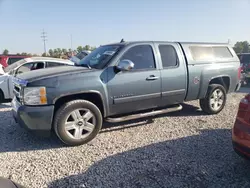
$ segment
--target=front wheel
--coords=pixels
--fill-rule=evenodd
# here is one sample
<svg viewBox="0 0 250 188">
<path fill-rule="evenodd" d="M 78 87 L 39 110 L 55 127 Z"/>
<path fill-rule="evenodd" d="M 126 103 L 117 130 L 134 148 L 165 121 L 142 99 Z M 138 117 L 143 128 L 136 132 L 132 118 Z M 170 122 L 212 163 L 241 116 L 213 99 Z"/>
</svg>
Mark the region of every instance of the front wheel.
<svg viewBox="0 0 250 188">
<path fill-rule="evenodd" d="M 220 112 L 224 107 L 226 102 L 226 92 L 225 88 L 221 85 L 217 84 L 213 84 L 209 86 L 206 97 L 204 99 L 200 99 L 200 105 L 203 111 L 208 114 L 216 114 Z"/>
<path fill-rule="evenodd" d="M 60 139 L 63 142 L 67 145 L 74 146 L 81 145 L 86 143 L 94 139 L 99 132 L 102 126 L 102 115 L 100 111 L 97 106 L 90 102 L 85 100 L 75 100 L 66 103 L 56 112 L 54 124 L 54 129 L 56 134 Z"/>
</svg>

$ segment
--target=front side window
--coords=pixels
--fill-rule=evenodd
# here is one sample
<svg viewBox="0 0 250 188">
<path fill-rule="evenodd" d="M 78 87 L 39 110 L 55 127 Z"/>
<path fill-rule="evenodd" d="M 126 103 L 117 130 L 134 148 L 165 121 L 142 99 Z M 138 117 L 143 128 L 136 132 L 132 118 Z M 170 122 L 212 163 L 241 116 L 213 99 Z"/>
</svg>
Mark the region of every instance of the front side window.
<svg viewBox="0 0 250 188">
<path fill-rule="evenodd" d="M 149 45 L 139 45 L 137 46 L 132 47 L 122 56 L 121 60 L 125 60 L 126 59 L 131 61 L 134 63 L 134 67 L 132 70 L 152 69 L 156 68 L 155 63 L 152 47 Z"/>
<path fill-rule="evenodd" d="M 162 66 L 165 68 L 169 67 L 173 67 L 177 66 L 179 61 L 178 58 L 176 51 L 173 46 L 169 45 L 159 45 L 159 49 L 161 57 L 162 62 Z"/>
<path fill-rule="evenodd" d="M 83 58 L 79 63 L 76 63 L 77 66 L 83 66 L 91 68 L 101 69 L 105 67 L 109 62 L 117 53 L 122 47 L 122 45 L 105 45 L 107 46 L 102 46 L 96 49 L 91 53 Z"/>
</svg>

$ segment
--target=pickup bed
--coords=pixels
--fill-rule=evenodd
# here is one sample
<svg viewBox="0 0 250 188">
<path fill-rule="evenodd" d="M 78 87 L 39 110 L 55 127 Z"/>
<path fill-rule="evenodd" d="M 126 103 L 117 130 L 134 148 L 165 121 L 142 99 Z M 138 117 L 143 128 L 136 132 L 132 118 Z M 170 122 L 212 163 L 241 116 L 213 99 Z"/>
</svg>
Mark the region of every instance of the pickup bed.
<svg viewBox="0 0 250 188">
<path fill-rule="evenodd" d="M 182 109 L 181 102 L 199 99 L 202 110 L 208 114 L 217 114 L 225 107 L 227 93 L 234 92 L 240 88 L 240 62 L 233 49 L 228 44 L 199 43 L 177 42 L 141 41 L 139 42 L 122 42 L 100 46 L 83 59 L 75 66 L 66 66 L 24 73 L 14 79 L 14 90 L 15 96 L 12 101 L 13 115 L 16 121 L 22 126 L 30 130 L 47 135 L 54 130 L 61 141 L 68 145 L 78 145 L 86 143 L 93 139 L 98 133 L 102 126 L 103 121 L 116 122 L 124 121 Z"/>
</svg>

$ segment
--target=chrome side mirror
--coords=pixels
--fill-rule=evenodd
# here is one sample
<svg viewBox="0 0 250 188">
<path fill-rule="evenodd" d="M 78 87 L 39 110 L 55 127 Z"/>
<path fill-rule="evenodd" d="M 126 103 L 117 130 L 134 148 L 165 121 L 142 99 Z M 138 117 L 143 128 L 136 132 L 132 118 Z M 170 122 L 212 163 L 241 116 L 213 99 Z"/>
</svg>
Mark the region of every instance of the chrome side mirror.
<svg viewBox="0 0 250 188">
<path fill-rule="evenodd" d="M 118 63 L 117 68 L 122 71 L 129 71 L 134 68 L 134 63 L 132 61 L 125 59 L 123 60 L 122 60 Z"/>
</svg>

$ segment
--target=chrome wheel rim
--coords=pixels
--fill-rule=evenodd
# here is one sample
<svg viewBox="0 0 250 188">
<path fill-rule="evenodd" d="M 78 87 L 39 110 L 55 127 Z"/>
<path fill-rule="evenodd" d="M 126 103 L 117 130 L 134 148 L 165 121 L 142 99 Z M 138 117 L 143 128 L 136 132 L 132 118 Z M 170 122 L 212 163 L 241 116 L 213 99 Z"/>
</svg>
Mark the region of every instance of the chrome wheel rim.
<svg viewBox="0 0 250 188">
<path fill-rule="evenodd" d="M 210 106 L 214 111 L 218 111 L 222 106 L 224 102 L 225 97 L 224 96 L 224 92 L 223 94 L 222 90 L 218 89 L 215 89 L 210 98 Z"/>
<path fill-rule="evenodd" d="M 68 115 L 65 121 L 65 130 L 68 136 L 72 138 L 73 139 L 78 140 L 83 139 L 90 135 L 94 130 L 96 123 L 96 118 L 92 112 L 89 109 L 81 108 L 73 111 Z"/>
</svg>

